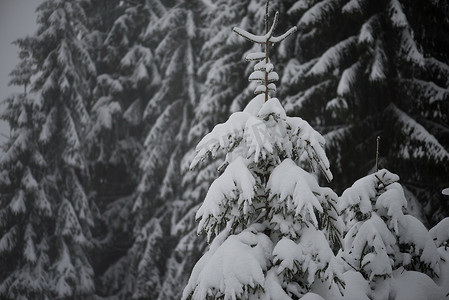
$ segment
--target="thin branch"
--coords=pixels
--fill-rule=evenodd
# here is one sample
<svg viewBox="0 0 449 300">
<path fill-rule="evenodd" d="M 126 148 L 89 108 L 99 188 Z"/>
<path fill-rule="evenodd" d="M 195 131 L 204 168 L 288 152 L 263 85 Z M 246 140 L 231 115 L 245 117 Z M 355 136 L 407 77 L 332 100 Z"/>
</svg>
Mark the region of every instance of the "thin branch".
<svg viewBox="0 0 449 300">
<path fill-rule="evenodd" d="M 265 76 L 265 102 L 267 102 L 269 97 L 268 86 L 268 73 L 265 67 L 264 78 Z M 269 63 L 269 43 L 268 41 L 271 36 L 266 40 L 265 45 L 265 66 Z M 268 16 L 269 8 L 268 10 L 269 0 L 267 0 L 266 3 L 266 14 L 265 18 L 266 22 L 266 35 L 270 34 L 269 33 L 268 28 L 268 22 L 269 14 Z M 273 27 L 274 26 L 276 22 L 276 17 L 273 23 Z M 279 15 L 276 12 L 276 16 Z M 270 35 L 272 35 L 272 30 L 271 33 Z"/>
<path fill-rule="evenodd" d="M 270 32 L 267 32 L 268 37 L 267 41 L 269 41 L 271 38 L 277 25 L 279 17 L 279 12 L 276 12 L 275 15 L 273 23 L 269 31 Z"/>
<path fill-rule="evenodd" d="M 375 176 L 381 184 L 385 187 L 388 185 L 384 183 L 377 175 L 376 173 Z"/>
<path fill-rule="evenodd" d="M 266 16 L 265 21 L 266 29 L 266 33 L 268 33 L 269 29 L 269 23 L 268 19 L 269 15 L 269 0 L 267 0 L 266 3 Z"/>
<path fill-rule="evenodd" d="M 380 136 L 377 136 L 377 137 L 376 141 L 377 139 L 376 155 L 376 172 L 378 172 L 379 168 L 378 169 L 379 153 L 379 148 L 380 140 Z"/>
</svg>

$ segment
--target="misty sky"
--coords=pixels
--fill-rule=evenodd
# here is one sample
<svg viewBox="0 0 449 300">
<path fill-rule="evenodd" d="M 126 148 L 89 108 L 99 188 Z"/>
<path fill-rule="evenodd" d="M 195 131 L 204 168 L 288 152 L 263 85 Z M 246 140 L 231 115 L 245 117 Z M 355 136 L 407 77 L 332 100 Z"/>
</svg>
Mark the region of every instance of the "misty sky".
<svg viewBox="0 0 449 300">
<path fill-rule="evenodd" d="M 22 89 L 17 87 L 9 86 L 8 85 L 9 80 L 8 75 L 12 70 L 18 61 L 17 56 L 17 48 L 10 43 L 18 38 L 30 35 L 35 31 L 36 27 L 35 19 L 36 20 L 35 8 L 43 1 L 41 0 L 0 0 L 0 101 L 2 102 L 9 95 Z M 3 144 L 6 140 L 5 136 L 9 136 L 9 129 L 6 123 L 0 120 L 0 144 Z M 4 105 L 0 105 L 0 110 L 4 109 Z"/>
</svg>

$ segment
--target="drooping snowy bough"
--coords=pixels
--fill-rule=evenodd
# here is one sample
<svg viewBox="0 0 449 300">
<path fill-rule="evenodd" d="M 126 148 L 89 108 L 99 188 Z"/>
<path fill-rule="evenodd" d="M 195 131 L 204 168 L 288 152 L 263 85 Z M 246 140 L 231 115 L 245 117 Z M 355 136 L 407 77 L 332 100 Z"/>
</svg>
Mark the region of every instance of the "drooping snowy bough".
<svg viewBox="0 0 449 300">
<path fill-rule="evenodd" d="M 305 121 L 298 117 L 292 118 L 287 116 L 279 100 L 269 95 L 276 90 L 274 83 L 279 78 L 268 58 L 268 45 L 279 42 L 296 30 L 294 27 L 279 37 L 273 37 L 278 16 L 277 12 L 273 25 L 265 35 L 257 36 L 238 28 L 233 28 L 236 33 L 256 43 L 265 45 L 265 52 L 251 53 L 246 58 L 257 62 L 249 79 L 259 82 L 254 97 L 242 112 L 233 113 L 226 122 L 218 125 L 199 142 L 191 168 L 195 168 L 199 163 L 221 151 L 226 152 L 226 158 L 218 170 L 222 173 L 212 184 L 196 216 L 199 222 L 198 233 L 205 231 L 211 244 L 209 249 L 196 265 L 183 294 L 183 299 L 298 299 L 307 294 L 311 299 L 319 296 L 309 292 L 313 284 L 319 281 L 324 286 L 343 291 L 342 267 L 332 250 L 340 246 L 343 225 L 337 211 L 337 196 L 331 189 L 320 187 L 315 177 L 301 168 L 297 162 L 305 155 L 313 166 L 318 166 L 328 180 L 332 179 L 328 160 L 324 151 L 324 138 Z"/>
</svg>

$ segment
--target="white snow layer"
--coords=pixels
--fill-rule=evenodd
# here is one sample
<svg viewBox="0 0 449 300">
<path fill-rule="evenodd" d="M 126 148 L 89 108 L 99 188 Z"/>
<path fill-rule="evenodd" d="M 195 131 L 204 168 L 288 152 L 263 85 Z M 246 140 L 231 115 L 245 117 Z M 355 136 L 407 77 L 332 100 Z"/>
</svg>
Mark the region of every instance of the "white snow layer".
<svg viewBox="0 0 449 300">
<path fill-rule="evenodd" d="M 368 296 L 370 292 L 370 288 L 368 282 L 363 277 L 359 271 L 349 270 L 344 272 L 342 276 L 345 283 L 345 287 L 343 296 L 338 290 L 336 286 L 334 285 L 329 288 L 326 284 L 320 281 L 315 281 L 311 288 L 313 292 L 318 294 L 324 298 L 322 299 L 333 300 L 367 300 L 371 299 Z"/>
<path fill-rule="evenodd" d="M 276 149 L 284 150 L 288 157 L 292 157 L 294 149 L 300 157 L 305 151 L 310 161 L 314 161 L 320 168 L 328 180 L 332 179 L 329 161 L 324 150 L 325 139 L 305 121 L 298 117 L 291 118 L 286 116 L 285 111 L 277 98 L 270 98 L 266 103 L 263 95 L 258 95 L 249 102 L 243 112 L 234 112 L 225 123 L 216 125 L 211 132 L 200 141 L 196 148 L 196 154 L 190 166 L 191 169 L 195 168 L 199 162 L 205 160 L 209 154 L 214 158 L 220 149 L 228 152 L 227 163 L 229 163 L 238 156 L 258 162 L 260 158 L 273 160 L 277 164 L 279 154 Z"/>
<path fill-rule="evenodd" d="M 342 12 L 345 13 L 352 14 L 364 12 L 363 11 L 361 0 L 350 0 L 349 2 L 345 4 L 342 8 Z"/>
<path fill-rule="evenodd" d="M 273 23 L 269 31 L 264 35 L 255 35 L 246 31 L 246 30 L 236 27 L 233 28 L 233 31 L 244 38 L 256 43 L 260 44 L 264 44 L 268 42 L 273 43 L 277 43 L 283 40 L 297 30 L 296 26 L 289 29 L 289 30 L 280 36 L 276 37 L 273 36 L 273 32 L 277 24 L 278 17 L 279 13 L 277 12 L 276 12 Z"/>
<path fill-rule="evenodd" d="M 340 278 L 342 271 L 342 266 L 337 261 L 332 251 L 326 238 L 322 232 L 312 227 L 304 229 L 298 243 L 296 243 L 290 239 L 284 238 L 279 241 L 274 248 L 273 252 L 275 264 L 279 264 L 277 272 L 280 273 L 286 270 L 290 273 L 295 274 L 300 273 L 307 274 L 307 284 L 310 286 L 315 282 L 317 273 L 322 274 L 320 280 L 325 281 L 329 289 L 333 284 L 335 274 Z"/>
<path fill-rule="evenodd" d="M 318 226 L 318 222 L 315 215 L 314 209 L 316 209 L 320 212 L 324 212 L 319 202 L 319 201 L 311 189 L 311 187 L 317 186 L 315 178 L 298 166 L 290 159 L 286 159 L 274 169 L 267 184 L 267 187 L 270 191 L 270 197 L 272 200 L 275 195 L 279 206 L 285 206 L 286 208 L 285 214 L 294 212 L 295 217 L 301 216 L 300 217 L 303 221 L 310 222 L 314 227 Z M 281 232 L 287 233 L 291 230 L 284 232 L 281 225 Z"/>
<path fill-rule="evenodd" d="M 357 41 L 357 36 L 351 36 L 346 39 L 338 43 L 332 47 L 327 50 L 321 56 L 317 62 L 313 67 L 307 74 L 314 75 L 320 75 L 327 72 L 331 69 L 335 67 L 340 60 L 346 55 L 348 55 L 349 50 L 356 45 Z"/>
<path fill-rule="evenodd" d="M 442 220 L 429 231 L 430 234 L 432 238 L 435 242 L 438 247 L 439 247 L 445 244 L 449 246 L 449 217 L 447 217 Z"/>
<path fill-rule="evenodd" d="M 305 12 L 302 16 L 298 23 L 298 27 L 310 26 L 323 21 L 329 16 L 332 15 L 332 11 L 336 9 L 339 5 L 338 1 L 334 0 L 326 0 L 322 1 L 319 1 L 312 7 Z M 302 1 L 297 1 L 300 2 Z"/>
<path fill-rule="evenodd" d="M 246 215 L 251 208 L 253 198 L 255 194 L 255 179 L 252 174 L 248 169 L 243 157 L 238 157 L 237 159 L 230 163 L 222 175 L 214 181 L 211 185 L 203 203 L 196 214 L 196 219 L 201 219 L 198 226 L 198 233 L 206 229 L 209 235 L 213 233 L 210 231 L 215 224 L 220 224 L 222 219 L 229 216 L 225 214 L 232 201 L 237 201 L 238 207 L 243 207 L 243 213 Z M 229 214 L 233 213 L 231 210 Z"/>
<path fill-rule="evenodd" d="M 408 144 L 403 144 L 400 155 L 401 155 L 405 158 L 410 158 L 421 159 L 425 155 L 430 155 L 435 161 L 441 162 L 449 158 L 449 153 L 439 142 L 436 138 L 421 125 L 393 104 L 389 104 L 389 108 L 393 113 L 402 127 L 401 129 L 405 135 L 409 136 L 410 142 L 416 141 L 423 145 L 419 147 L 412 146 Z"/>
<path fill-rule="evenodd" d="M 253 232 L 249 228 L 237 235 L 228 236 L 226 230 L 217 236 L 211 245 L 209 251 L 198 261 L 193 270 L 188 284 L 183 293 L 182 299 L 186 299 L 192 293 L 192 300 L 204 300 L 208 296 L 223 297 L 224 300 L 247 299 L 257 299 L 257 295 L 252 294 L 252 290 L 260 290 L 260 287 L 264 286 L 265 278 L 265 273 L 269 265 L 269 259 L 271 255 L 273 246 L 269 237 L 262 233 Z"/>
<path fill-rule="evenodd" d="M 424 300 L 445 299 L 442 291 L 430 277 L 422 273 L 414 271 L 408 271 L 401 267 L 396 270 L 393 273 L 392 279 L 386 281 L 384 285 L 380 284 L 379 287 L 372 292 L 374 300 L 381 299 L 410 300 L 410 299 L 417 300 Z"/>
<path fill-rule="evenodd" d="M 379 184 L 379 180 L 385 185 L 390 184 L 399 180 L 399 176 L 392 173 L 387 170 L 383 169 L 374 174 L 364 177 L 358 180 L 349 188 L 344 191 L 342 195 L 339 204 L 340 212 L 350 207 L 355 206 L 359 206 L 361 212 L 364 213 L 371 211 L 371 207 L 372 205 L 371 201 L 376 195 L 376 188 Z"/>
</svg>

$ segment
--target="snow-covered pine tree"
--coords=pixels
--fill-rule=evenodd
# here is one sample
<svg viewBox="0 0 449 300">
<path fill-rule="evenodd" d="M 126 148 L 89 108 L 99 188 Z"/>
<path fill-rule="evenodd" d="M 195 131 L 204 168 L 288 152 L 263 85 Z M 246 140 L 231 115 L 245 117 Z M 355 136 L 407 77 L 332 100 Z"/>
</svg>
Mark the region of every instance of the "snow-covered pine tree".
<svg viewBox="0 0 449 300">
<path fill-rule="evenodd" d="M 96 262 L 99 278 L 96 293 L 100 296 L 117 295 L 127 300 L 135 291 L 135 276 L 126 268 L 135 269 L 130 261 L 136 259 L 138 253 L 128 252 L 134 240 L 133 231 L 136 216 L 131 213 L 133 202 L 133 195 L 139 180 L 138 172 L 140 155 L 142 151 L 145 134 L 150 124 L 143 119 L 143 110 L 150 96 L 157 91 L 156 86 L 160 80 L 155 57 L 144 37 L 148 24 L 157 20 L 157 1 L 109 1 L 107 9 L 100 12 L 101 24 L 94 24 L 95 31 L 88 36 L 98 48 L 93 49 L 96 54 L 97 73 L 96 84 L 93 90 L 93 102 L 90 125 L 87 136 L 87 142 L 89 146 L 89 158 L 92 181 L 95 186 L 95 200 L 101 211 L 102 221 L 97 231 L 97 240 L 99 248 L 94 258 Z M 98 12 L 93 11 L 93 16 L 99 16 Z"/>
<path fill-rule="evenodd" d="M 336 210 L 337 197 L 331 189 L 319 187 L 314 176 L 301 169 L 295 161 L 307 154 L 311 163 L 320 168 L 329 180 L 333 177 L 323 148 L 324 138 L 302 119 L 287 117 L 278 99 L 269 95 L 276 90 L 275 82 L 278 76 L 268 58 L 268 46 L 281 41 L 295 31 L 295 27 L 278 37 L 273 36 L 278 17 L 276 13 L 272 27 L 268 28 L 268 0 L 266 7 L 266 34 L 258 36 L 236 27 L 233 31 L 253 42 L 262 45 L 264 52 L 249 53 L 246 59 L 257 61 L 250 79 L 257 82 L 256 95 L 242 112 L 234 112 L 225 123 L 217 125 L 197 146 L 197 153 L 191 164 L 192 169 L 210 155 L 215 156 L 220 150 L 226 152 L 226 157 L 219 169 L 222 173 L 212 184 L 203 203 L 196 214 L 199 221 L 198 232 L 206 231 L 208 240 L 212 242 L 209 249 L 194 267 L 188 284 L 183 293 L 183 299 L 297 299 L 308 293 L 314 281 L 323 281 L 329 287 L 335 285 L 343 290 L 344 284 L 341 278 L 340 266 L 332 251 L 332 247 L 339 245 L 342 226 Z"/>
<path fill-rule="evenodd" d="M 407 208 L 407 202 L 402 186 L 398 183 L 399 177 L 384 169 L 356 181 L 353 186 L 344 191 L 339 200 L 339 207 L 346 226 L 343 246 L 339 254 L 345 263 L 345 270 L 359 272 L 364 280 L 357 279 L 359 283 L 364 281 L 365 288 L 360 290 L 363 295 L 358 295 L 358 299 L 423 299 L 443 299 L 443 294 L 441 290 L 432 279 L 437 280 L 441 271 L 442 258 L 434 242 L 435 237 L 440 247 L 448 236 L 435 231 L 441 231 L 442 225 L 429 233 L 425 226 L 414 216 L 406 214 Z"/>
<path fill-rule="evenodd" d="M 449 224 L 449 218 L 447 217 L 434 226 L 429 232 L 433 240 L 438 248 L 439 253 L 443 259 L 440 262 L 440 270 L 439 275 L 436 281 L 439 286 L 443 289 L 442 291 L 446 298 L 449 297 L 449 230 L 448 232 Z"/>
<path fill-rule="evenodd" d="M 137 175 L 133 175 L 136 164 L 136 159 L 142 149 L 140 145 L 142 137 L 141 131 L 145 128 L 142 123 L 142 110 L 148 96 L 154 92 L 154 87 L 160 80 L 153 53 L 144 43 L 143 34 L 153 14 L 150 5 L 145 1 L 127 2 L 117 1 L 115 7 L 111 8 L 110 14 L 118 16 L 105 32 L 94 32 L 91 39 L 100 41 L 95 51 L 100 53 L 97 58 L 97 69 L 99 74 L 93 93 L 92 122 L 88 137 L 90 142 L 91 160 L 95 162 L 95 171 L 99 172 L 96 180 L 102 179 L 104 188 L 108 189 L 112 186 L 123 187 L 126 183 L 122 182 L 124 177 L 129 177 L 131 181 L 136 181 Z M 113 171 L 119 169 L 122 174 L 118 175 Z M 119 192 L 110 191 L 111 194 L 124 194 Z M 130 176 L 123 176 L 123 171 Z"/>
<path fill-rule="evenodd" d="M 173 247 L 181 237 L 179 234 L 172 234 L 172 219 L 177 213 L 179 205 L 180 171 L 179 165 L 185 151 L 185 143 L 192 118 L 192 108 L 198 97 L 198 84 L 196 79 L 197 65 L 196 55 L 203 40 L 203 31 L 201 19 L 206 3 L 202 1 L 189 1 L 181 0 L 168 3 L 156 0 L 146 1 L 149 6 L 149 21 L 139 37 L 150 50 L 161 76 L 161 80 L 155 89 L 150 91 L 149 95 L 131 104 L 134 114 L 139 114 L 145 127 L 143 131 L 144 148 L 139 158 L 141 163 L 137 188 L 132 198 L 134 222 L 134 240 L 127 253 L 116 262 L 105 272 L 102 280 L 107 287 L 113 281 L 113 287 L 107 291 L 108 295 L 114 295 L 122 299 L 128 299 L 132 297 L 136 299 L 177 299 L 172 294 L 179 293 L 180 288 L 171 282 L 174 287 L 162 288 L 162 281 L 167 277 L 174 277 L 178 267 L 174 266 Z M 134 118 L 132 114 L 130 120 Z"/>
<path fill-rule="evenodd" d="M 99 232 L 98 240 L 100 247 L 97 258 L 102 261 L 99 267 L 97 294 L 102 297 L 119 297 L 119 299 L 130 299 L 136 288 L 136 266 L 132 263 L 140 255 L 137 251 L 130 249 L 135 240 L 133 232 L 136 217 L 132 213 L 133 195 L 139 179 L 138 172 L 139 158 L 148 124 L 143 119 L 143 109 L 150 95 L 155 93 L 155 85 L 160 81 L 153 52 L 145 41 L 144 34 L 148 24 L 156 19 L 157 1 L 116 1 L 110 9 L 109 15 L 111 19 L 98 34 L 98 38 L 101 42 L 98 50 L 97 67 L 98 73 L 97 84 L 93 91 L 94 103 L 92 114 L 92 125 L 88 136 L 89 140 L 92 175 L 97 187 L 95 198 L 102 212 L 103 230 Z"/>
<path fill-rule="evenodd" d="M 235 26 L 246 27 L 263 22 L 264 15 L 259 8 L 264 8 L 260 1 L 251 5 L 244 1 L 228 0 L 222 0 L 213 3 L 205 8 L 203 22 L 209 25 L 203 31 L 205 41 L 202 46 L 199 58 L 198 81 L 204 83 L 199 88 L 197 104 L 193 107 L 193 115 L 187 139 L 182 141 L 186 145 L 180 165 L 181 181 L 181 188 L 176 189 L 177 193 L 170 195 L 179 200 L 173 208 L 174 212 L 172 216 L 170 233 L 173 239 L 172 251 L 167 263 L 167 272 L 163 279 L 161 286 L 161 292 L 158 299 L 181 299 L 182 290 L 187 283 L 194 265 L 204 252 L 207 246 L 204 235 L 197 236 L 197 225 L 195 221 L 195 214 L 201 204 L 199 200 L 205 196 L 209 186 L 217 175 L 217 167 L 224 156 L 217 157 L 213 162 L 190 171 L 189 166 L 195 154 L 195 147 L 201 138 L 209 132 L 213 125 L 225 121 L 229 115 L 232 107 L 244 105 L 253 92 L 236 74 L 251 74 L 251 69 L 238 62 L 250 48 L 251 44 L 235 35 L 230 35 L 231 28 Z"/>
<path fill-rule="evenodd" d="M 83 299 L 94 292 L 93 271 L 86 252 L 91 245 L 92 204 L 86 194 L 88 176 L 87 167 L 82 148 L 84 131 L 89 119 L 87 111 L 90 87 L 89 80 L 95 73 L 95 68 L 83 43 L 86 32 L 84 11 L 80 1 L 59 1 L 47 0 L 38 7 L 38 29 L 35 35 L 26 39 L 26 50 L 32 62 L 30 66 L 39 71 L 31 81 L 30 96 L 24 94 L 8 102 L 9 120 L 13 133 L 6 152 L 1 161 L 2 168 L 8 171 L 2 172 L 1 217 L 1 254 L 2 265 L 0 293 L 3 299 Z M 13 82 L 23 84 L 30 82 L 29 74 L 20 79 L 14 74 Z"/>
<path fill-rule="evenodd" d="M 182 191 L 180 163 L 186 150 L 187 135 L 193 116 L 193 109 L 198 101 L 201 89 L 197 74 L 200 63 L 199 53 L 205 37 L 205 31 L 203 19 L 207 12 L 209 2 L 200 0 L 178 0 L 158 6 L 158 18 L 148 26 L 145 35 L 148 42 L 154 46 L 154 52 L 162 77 L 160 88 L 150 99 L 144 110 L 144 117 L 152 125 L 146 136 L 141 163 L 140 181 L 134 207 L 138 212 L 139 219 L 136 228 L 136 234 L 142 235 L 155 225 L 160 230 L 150 234 L 156 235 L 154 241 L 142 239 L 139 251 L 138 289 L 142 298 L 151 290 L 157 296 L 153 299 L 179 299 L 181 287 L 178 281 L 178 274 L 185 274 L 183 259 L 176 250 L 176 246 L 183 237 L 183 233 L 175 229 L 175 220 L 186 210 L 180 198 Z"/>
<path fill-rule="evenodd" d="M 34 121 L 32 111 L 32 100 L 29 96 L 27 88 L 31 82 L 31 77 L 35 72 L 35 65 L 31 52 L 31 39 L 26 38 L 15 41 L 19 48 L 19 54 L 20 62 L 10 75 L 11 79 L 10 84 L 24 87 L 24 92 L 11 96 L 5 100 L 6 108 L 1 117 L 9 123 L 11 130 L 11 137 L 6 145 L 5 154 L 1 156 L 0 163 L 1 172 L 0 181 L 0 262 L 2 269 L 0 276 L 0 298 L 5 299 L 23 299 L 39 297 L 43 299 L 50 296 L 50 288 L 48 283 L 50 262 L 47 253 L 49 240 L 46 234 L 47 220 L 52 211 L 42 186 L 38 182 L 42 179 L 41 175 L 46 165 L 45 161 L 37 146 L 38 135 L 34 129 Z"/>
<path fill-rule="evenodd" d="M 135 208 L 137 210 L 150 204 L 149 209 L 143 209 L 147 217 L 152 215 L 157 207 L 164 202 L 164 198 L 172 198 L 178 193 L 179 183 L 179 163 L 183 153 L 184 142 L 191 119 L 192 108 L 198 100 L 199 84 L 196 77 L 198 67 L 196 54 L 203 42 L 204 30 L 200 21 L 206 4 L 199 0 L 192 1 L 178 0 L 172 3 L 155 5 L 155 16 L 148 25 L 145 35 L 146 41 L 151 44 L 159 67 L 162 79 L 157 92 L 153 94 L 144 107 L 144 118 L 151 125 L 145 136 L 144 149 L 141 160 L 141 175 L 136 197 Z M 141 222 L 146 222 L 148 218 L 141 214 Z M 144 201 L 148 197 L 151 201 Z"/>
<path fill-rule="evenodd" d="M 336 178 L 333 183 L 340 191 L 371 170 L 375 137 L 382 135 L 381 165 L 387 165 L 399 173 L 408 200 L 419 199 L 423 203 L 425 220 L 434 223 L 446 215 L 449 209 L 440 192 L 443 187 L 445 175 L 449 173 L 448 164 L 449 157 L 448 116 L 448 80 L 449 60 L 444 50 L 448 39 L 441 38 L 449 24 L 447 4 L 440 1 L 417 2 L 402 0 L 353 0 L 347 1 L 324 0 L 320 1 L 295 1 L 287 12 L 300 32 L 291 50 L 295 56 L 288 64 L 282 80 L 286 103 L 286 110 L 290 113 L 299 114 L 311 120 L 312 124 L 324 132 Z"/>
</svg>

